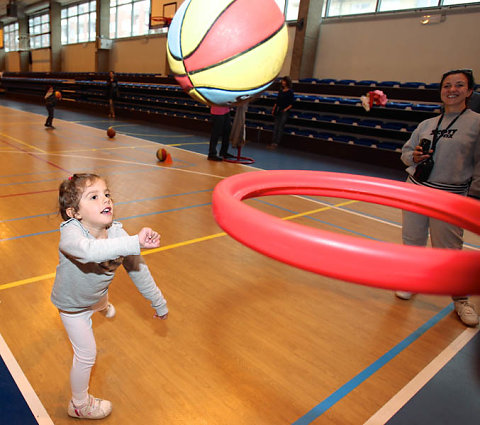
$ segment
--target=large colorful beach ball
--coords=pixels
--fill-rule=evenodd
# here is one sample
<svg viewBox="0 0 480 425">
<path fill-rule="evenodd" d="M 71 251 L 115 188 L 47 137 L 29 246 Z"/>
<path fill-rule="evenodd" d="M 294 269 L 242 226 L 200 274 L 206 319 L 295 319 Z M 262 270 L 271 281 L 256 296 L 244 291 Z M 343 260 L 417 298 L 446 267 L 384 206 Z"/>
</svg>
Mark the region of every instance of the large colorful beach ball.
<svg viewBox="0 0 480 425">
<path fill-rule="evenodd" d="M 185 0 L 180 7 L 172 20 L 168 33 L 167 50 L 168 60 L 171 70 L 181 87 L 195 99 L 207 104 L 228 105 L 243 101 L 266 89 L 277 77 L 283 65 L 288 46 L 288 34 L 283 13 L 274 0 Z"/>
</svg>

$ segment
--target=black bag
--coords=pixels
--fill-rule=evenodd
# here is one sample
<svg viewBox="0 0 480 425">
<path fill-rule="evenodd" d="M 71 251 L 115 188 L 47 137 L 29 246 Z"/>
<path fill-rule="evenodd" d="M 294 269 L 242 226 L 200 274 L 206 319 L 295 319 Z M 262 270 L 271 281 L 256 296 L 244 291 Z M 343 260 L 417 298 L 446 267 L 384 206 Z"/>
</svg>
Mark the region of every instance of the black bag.
<svg viewBox="0 0 480 425">
<path fill-rule="evenodd" d="M 432 157 L 429 158 L 423 162 L 417 165 L 414 175 L 415 180 L 422 182 L 427 181 L 429 177 L 434 166 L 434 161 Z"/>
</svg>

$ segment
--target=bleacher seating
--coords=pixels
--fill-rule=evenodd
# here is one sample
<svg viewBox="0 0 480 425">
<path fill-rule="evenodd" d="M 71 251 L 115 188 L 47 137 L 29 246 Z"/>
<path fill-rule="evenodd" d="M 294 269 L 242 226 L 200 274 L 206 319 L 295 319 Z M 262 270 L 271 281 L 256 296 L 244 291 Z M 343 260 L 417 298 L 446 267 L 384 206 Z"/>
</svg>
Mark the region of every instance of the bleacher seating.
<svg viewBox="0 0 480 425">
<path fill-rule="evenodd" d="M 380 81 L 366 80 L 305 78 L 294 84 L 296 100 L 285 129 L 284 144 L 295 148 L 354 157 L 359 160 L 382 161 L 386 154 L 392 164 L 400 165 L 397 153 L 420 121 L 438 114 L 440 110 L 438 84 L 428 84 L 417 82 Z M 152 74 L 117 74 L 119 81 L 120 96 L 116 105 L 117 114 L 137 118 L 141 118 L 201 131 L 208 131 L 210 127 L 208 107 L 194 100 L 184 93 L 173 78 Z M 53 84 L 62 91 L 64 100 L 59 107 L 77 106 L 107 112 L 106 85 L 107 73 L 4 73 L 0 82 L 7 96 L 22 97 L 42 102 L 46 84 Z M 273 117 L 271 112 L 279 85 L 277 81 L 269 90 L 264 92 L 250 103 L 246 117 L 247 133 L 252 140 L 271 140 L 267 133 L 273 130 Z M 383 90 L 390 99 L 385 107 L 374 106 L 368 113 L 362 106 L 360 96 L 377 88 Z"/>
</svg>

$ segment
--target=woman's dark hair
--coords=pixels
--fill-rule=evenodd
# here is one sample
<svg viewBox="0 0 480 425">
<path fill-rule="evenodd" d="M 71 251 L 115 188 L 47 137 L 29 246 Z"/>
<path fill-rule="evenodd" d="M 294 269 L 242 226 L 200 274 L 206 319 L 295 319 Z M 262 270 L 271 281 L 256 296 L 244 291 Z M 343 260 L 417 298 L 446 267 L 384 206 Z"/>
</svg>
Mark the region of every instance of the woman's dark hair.
<svg viewBox="0 0 480 425">
<path fill-rule="evenodd" d="M 93 174 L 82 173 L 80 174 L 75 174 L 62 182 L 59 187 L 59 212 L 64 220 L 69 220 L 70 218 L 65 211 L 69 208 L 73 208 L 74 211 L 78 211 L 79 203 L 83 192 L 88 183 L 92 183 L 101 178 L 99 175 Z"/>
<path fill-rule="evenodd" d="M 473 89 L 475 85 L 475 83 L 472 70 L 470 69 L 455 69 L 457 70 L 452 70 L 445 73 L 442 76 L 440 84 L 440 89 L 442 88 L 444 80 L 450 75 L 457 74 L 464 74 L 467 79 L 468 85 L 468 89 Z"/>
<path fill-rule="evenodd" d="M 285 81 L 287 87 L 290 89 L 292 88 L 292 81 L 290 77 L 288 76 L 284 76 L 282 79 L 282 81 Z"/>
</svg>

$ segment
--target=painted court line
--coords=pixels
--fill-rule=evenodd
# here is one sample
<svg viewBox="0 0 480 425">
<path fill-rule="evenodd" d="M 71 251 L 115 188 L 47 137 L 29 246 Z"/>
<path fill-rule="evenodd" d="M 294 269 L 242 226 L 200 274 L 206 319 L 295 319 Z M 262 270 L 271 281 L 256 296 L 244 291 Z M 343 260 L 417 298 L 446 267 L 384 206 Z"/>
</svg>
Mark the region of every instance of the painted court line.
<svg viewBox="0 0 480 425">
<path fill-rule="evenodd" d="M 291 425 L 309 425 L 328 410 L 358 387 L 375 373 L 418 339 L 427 331 L 435 325 L 453 310 L 453 303 L 450 304 L 421 326 L 406 338 L 366 368 L 349 381 L 296 421 Z"/>
<path fill-rule="evenodd" d="M 363 425 L 383 425 L 389 420 L 419 391 L 472 339 L 478 333 L 479 329 L 467 328 L 427 366 L 401 390 L 368 420 Z"/>
<path fill-rule="evenodd" d="M 6 343 L 1 334 L 0 335 L 0 354 L 15 382 L 23 396 L 39 425 L 54 425 L 46 410 L 28 381 L 9 348 Z"/>
<path fill-rule="evenodd" d="M 221 232 L 214 234 L 205 236 L 157 248 L 156 249 L 146 250 L 141 253 L 143 256 L 180 247 L 189 245 L 201 242 L 220 237 L 226 236 L 226 232 Z M 55 277 L 55 272 L 43 275 L 34 277 L 12 282 L 0 285 L 0 290 L 7 289 L 48 279 Z M 322 208 L 297 214 L 282 218 L 282 220 L 290 220 L 330 209 L 333 208 L 328 206 Z M 344 203 L 338 205 L 344 205 Z"/>
</svg>

